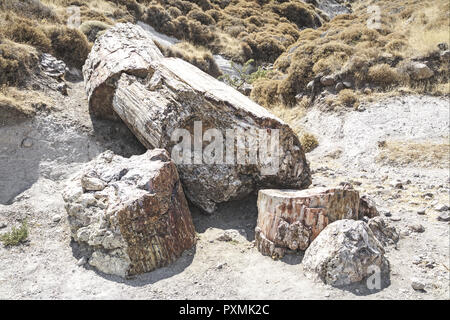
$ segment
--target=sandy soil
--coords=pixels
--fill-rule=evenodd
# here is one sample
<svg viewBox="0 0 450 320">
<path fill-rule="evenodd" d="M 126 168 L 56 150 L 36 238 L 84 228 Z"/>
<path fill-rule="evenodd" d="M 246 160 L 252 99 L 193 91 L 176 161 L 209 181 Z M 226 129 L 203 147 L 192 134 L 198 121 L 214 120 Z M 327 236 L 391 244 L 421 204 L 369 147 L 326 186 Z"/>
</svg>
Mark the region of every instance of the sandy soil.
<svg viewBox="0 0 450 320">
<path fill-rule="evenodd" d="M 186 252 L 171 266 L 125 280 L 120 278 L 99 273 L 85 264 L 79 263 L 79 250 L 70 240 L 70 234 L 63 201 L 60 192 L 68 175 L 101 152 L 109 148 L 122 155 L 141 154 L 144 150 L 124 126 L 105 122 L 92 123 L 87 111 L 87 103 L 81 83 L 69 83 L 69 97 L 64 97 L 58 93 L 49 92 L 57 102 L 56 111 L 39 115 L 33 120 L 17 125 L 0 128 L 0 148 L 9 156 L 0 158 L 0 224 L 7 224 L 0 232 L 5 232 L 26 217 L 30 225 L 29 242 L 16 247 L 0 247 L 0 299 L 283 299 L 449 299 L 449 223 L 437 220 L 436 205 L 449 203 L 449 169 L 423 168 L 423 164 L 404 167 L 390 167 L 376 161 L 379 140 L 388 138 L 415 139 L 432 142 L 448 139 L 449 127 L 449 115 L 448 100 L 442 98 L 408 97 L 395 98 L 369 105 L 362 112 L 328 113 L 313 108 L 298 124 L 319 136 L 320 147 L 307 155 L 314 173 L 313 185 L 333 186 L 343 181 L 351 181 L 360 192 L 372 196 L 390 222 L 402 233 L 397 247 L 387 247 L 387 256 L 391 264 L 390 286 L 372 293 L 363 283 L 342 289 L 333 288 L 313 279 L 302 271 L 302 253 L 291 254 L 278 262 L 261 255 L 252 244 L 257 214 L 255 197 L 221 206 L 217 212 L 210 216 L 203 215 L 195 208 L 191 208 L 199 241 L 196 247 Z M 410 285 L 413 276 L 425 283 L 425 291 L 414 291 Z M 410 231 L 410 226 L 419 223 L 426 229 L 424 233 Z M 234 239 L 228 242 L 219 240 L 227 229 Z M 28 148 L 20 147 L 27 136 L 34 144 Z M 392 182 L 398 179 L 403 183 L 403 189 L 397 189 Z M 418 210 L 423 208 L 426 214 L 418 215 Z"/>
</svg>

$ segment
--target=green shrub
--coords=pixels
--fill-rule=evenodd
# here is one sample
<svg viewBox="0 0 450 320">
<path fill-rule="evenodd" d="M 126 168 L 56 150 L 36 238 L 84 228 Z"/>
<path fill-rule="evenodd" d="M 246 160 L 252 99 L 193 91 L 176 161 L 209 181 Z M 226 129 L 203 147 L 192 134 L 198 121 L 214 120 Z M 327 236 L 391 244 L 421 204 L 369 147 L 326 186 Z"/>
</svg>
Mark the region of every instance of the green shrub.
<svg viewBox="0 0 450 320">
<path fill-rule="evenodd" d="M 0 239 L 5 246 L 15 246 L 20 244 L 26 241 L 28 236 L 28 226 L 26 221 L 24 220 L 19 228 L 13 227 L 11 231 L 0 236 Z"/>
</svg>

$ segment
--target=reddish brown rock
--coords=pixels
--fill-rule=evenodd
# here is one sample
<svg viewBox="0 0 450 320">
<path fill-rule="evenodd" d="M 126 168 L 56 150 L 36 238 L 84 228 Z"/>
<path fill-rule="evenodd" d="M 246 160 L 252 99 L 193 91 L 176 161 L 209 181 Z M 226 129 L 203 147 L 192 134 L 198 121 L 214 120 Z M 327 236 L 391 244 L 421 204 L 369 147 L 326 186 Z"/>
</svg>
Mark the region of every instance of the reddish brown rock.
<svg viewBox="0 0 450 320">
<path fill-rule="evenodd" d="M 295 250 L 305 250 L 309 245 L 329 223 L 342 219 L 359 219 L 359 193 L 353 189 L 340 187 L 331 189 L 317 188 L 302 190 L 278 190 L 272 189 L 260 190 L 258 196 L 258 219 L 256 231 L 256 245 L 263 254 L 279 258 L 283 256 L 286 249 Z"/>
<path fill-rule="evenodd" d="M 176 167 L 165 150 L 156 149 L 139 156 L 133 156 L 128 159 L 115 155 L 111 152 L 105 152 L 90 162 L 71 179 L 63 194 L 68 214 L 73 239 L 86 249 L 89 264 L 105 273 L 118 275 L 123 277 L 150 271 L 169 264 L 177 259 L 185 251 L 195 244 L 195 232 L 190 212 L 179 179 Z"/>
</svg>

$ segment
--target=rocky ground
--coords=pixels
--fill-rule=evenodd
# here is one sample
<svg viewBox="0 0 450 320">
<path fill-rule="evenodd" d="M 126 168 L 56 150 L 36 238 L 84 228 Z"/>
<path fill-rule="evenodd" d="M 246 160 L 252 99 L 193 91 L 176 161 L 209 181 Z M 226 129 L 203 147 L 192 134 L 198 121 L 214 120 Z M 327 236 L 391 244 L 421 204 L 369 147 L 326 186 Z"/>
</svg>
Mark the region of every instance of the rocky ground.
<svg viewBox="0 0 450 320">
<path fill-rule="evenodd" d="M 29 224 L 29 241 L 23 245 L 10 247 L 0 246 L 0 299 L 7 299 L 211 299 L 449 299 L 449 224 L 437 218 L 449 213 L 444 206 L 449 205 L 449 184 L 448 159 L 397 166 L 379 159 L 385 141 L 419 141 L 426 145 L 448 143 L 449 117 L 448 98 L 417 96 L 403 96 L 379 101 L 365 106 L 356 111 L 332 112 L 312 108 L 296 125 L 305 127 L 319 138 L 319 147 L 307 155 L 313 172 L 313 186 L 334 186 L 347 181 L 363 194 L 371 196 L 386 219 L 397 228 L 401 236 L 398 245 L 387 247 L 387 257 L 391 264 L 390 285 L 378 291 L 370 291 L 364 283 L 341 289 L 325 285 L 309 277 L 302 269 L 302 254 L 291 254 L 278 261 L 261 255 L 253 245 L 257 214 L 255 197 L 223 205 L 213 215 L 205 216 L 195 207 L 191 208 L 198 239 L 197 245 L 170 266 L 128 279 L 102 274 L 88 266 L 80 257 L 77 246 L 71 243 L 70 232 L 61 192 L 68 177 L 84 163 L 108 149 L 125 156 L 141 154 L 145 151 L 125 126 L 105 121 L 91 122 L 82 82 L 68 82 L 68 95 L 64 96 L 50 88 L 55 83 L 43 82 L 40 89 L 54 99 L 54 108 L 41 110 L 32 120 L 0 127 L 0 144 L 3 151 L 0 166 L 0 234 L 8 231 L 26 217 Z M 412 289 L 412 279 L 423 284 L 425 290 Z"/>
</svg>

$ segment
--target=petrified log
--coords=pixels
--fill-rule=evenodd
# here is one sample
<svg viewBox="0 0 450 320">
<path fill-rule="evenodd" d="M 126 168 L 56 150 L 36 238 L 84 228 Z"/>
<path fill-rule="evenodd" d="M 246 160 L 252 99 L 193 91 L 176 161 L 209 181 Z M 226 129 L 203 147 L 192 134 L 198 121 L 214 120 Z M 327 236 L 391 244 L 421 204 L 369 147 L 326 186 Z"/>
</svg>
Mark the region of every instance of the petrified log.
<svg viewBox="0 0 450 320">
<path fill-rule="evenodd" d="M 117 59 L 129 55 L 128 42 L 143 41 L 138 37 L 142 32 L 141 27 L 130 24 L 118 24 L 98 39 L 91 52 L 84 68 L 85 79 L 91 112 L 97 115 L 117 114 L 146 148 L 163 148 L 169 151 L 176 162 L 186 195 L 192 202 L 207 212 L 213 212 L 217 204 L 246 196 L 260 188 L 306 188 L 311 182 L 310 171 L 298 138 L 289 126 L 266 110 L 223 82 L 219 81 L 186 62 L 176 58 L 162 58 L 153 52 L 157 50 L 149 40 L 146 47 L 132 53 L 145 56 L 145 63 L 139 65 L 137 74 L 125 63 L 120 77 Z M 145 78 L 141 65 L 145 65 L 151 56 L 155 57 L 149 64 Z M 114 54 L 107 54 L 110 42 L 114 42 Z M 130 31 L 133 36 L 129 39 L 125 29 Z M 103 62 L 97 63 L 99 54 Z"/>
<path fill-rule="evenodd" d="M 129 159 L 118 156 L 109 151 L 102 154 L 84 166 L 82 170 L 74 175 L 63 192 L 63 196 L 69 217 L 72 238 L 82 246 L 87 255 L 88 263 L 104 273 L 125 276 L 146 272 L 166 265 L 172 262 L 195 244 L 196 238 L 191 216 L 179 179 L 176 167 L 165 150 L 156 149 L 139 156 L 133 156 Z"/>
<path fill-rule="evenodd" d="M 85 88 L 88 96 L 90 111 L 96 116 L 100 116 L 104 118 L 117 119 L 111 107 L 113 95 L 115 90 L 115 82 L 123 72 L 145 77 L 151 62 L 163 58 L 163 55 L 155 45 L 150 35 L 141 28 L 133 28 L 131 24 L 117 24 L 114 28 L 114 32 L 107 32 L 96 40 L 90 54 L 83 67 L 83 73 L 85 81 Z"/>
<path fill-rule="evenodd" d="M 258 250 L 263 254 L 278 258 L 282 257 L 287 249 L 294 250 L 305 250 L 318 235 L 329 223 L 342 219 L 358 219 L 359 213 L 359 194 L 356 190 L 339 187 L 330 189 L 320 188 L 301 190 L 260 190 L 258 196 L 258 218 L 255 237 Z"/>
</svg>

